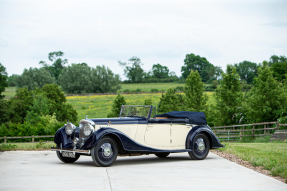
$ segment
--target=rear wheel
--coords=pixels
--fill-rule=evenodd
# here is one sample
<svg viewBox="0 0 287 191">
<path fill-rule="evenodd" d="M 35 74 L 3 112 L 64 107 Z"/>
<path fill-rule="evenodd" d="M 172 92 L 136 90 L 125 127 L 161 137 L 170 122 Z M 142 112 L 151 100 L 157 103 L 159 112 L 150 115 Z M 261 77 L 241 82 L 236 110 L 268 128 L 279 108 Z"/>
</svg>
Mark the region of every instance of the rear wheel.
<svg viewBox="0 0 287 191">
<path fill-rule="evenodd" d="M 192 151 L 188 152 L 190 157 L 195 160 L 202 160 L 206 158 L 209 152 L 210 146 L 209 140 L 207 136 L 204 134 L 200 133 L 196 135 L 193 141 L 192 147 Z"/>
<path fill-rule="evenodd" d="M 104 138 L 100 140 L 98 144 L 91 149 L 91 154 L 93 161 L 94 162 L 96 166 L 107 167 L 112 165 L 116 159 L 118 154 L 118 150 L 116 142 L 110 137 L 104 137 Z"/>
<path fill-rule="evenodd" d="M 75 158 L 64 157 L 63 158 L 62 153 L 59 152 L 61 151 L 56 151 L 58 157 L 62 162 L 67 163 L 73 163 L 79 159 L 80 155 L 77 153 L 75 153 Z"/>
<path fill-rule="evenodd" d="M 160 158 L 164 158 L 168 156 L 170 153 L 166 152 L 168 153 L 156 153 L 155 155 Z"/>
</svg>

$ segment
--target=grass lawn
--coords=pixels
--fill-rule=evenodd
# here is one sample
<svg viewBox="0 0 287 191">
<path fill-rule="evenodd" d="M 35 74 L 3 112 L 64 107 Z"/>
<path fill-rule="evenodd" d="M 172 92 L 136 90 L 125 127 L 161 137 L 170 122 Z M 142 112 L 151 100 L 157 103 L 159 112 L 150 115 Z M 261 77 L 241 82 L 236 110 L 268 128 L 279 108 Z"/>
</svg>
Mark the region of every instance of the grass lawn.
<svg viewBox="0 0 287 191">
<path fill-rule="evenodd" d="M 225 146 L 225 148 L 220 148 L 221 151 L 229 153 L 235 155 L 240 158 L 244 160 L 248 161 L 254 166 L 263 166 L 265 169 L 270 170 L 272 175 L 276 176 L 280 176 L 287 179 L 287 142 L 270 142 L 266 143 L 223 143 Z"/>
<path fill-rule="evenodd" d="M 0 151 L 20 150 L 47 150 L 51 149 L 51 146 L 55 146 L 57 145 L 53 142 L 40 142 L 38 143 L 9 143 L 5 144 L 5 143 L 0 144 Z"/>
<path fill-rule="evenodd" d="M 14 96 L 15 96 L 16 92 L 16 87 L 6 87 L 5 90 L 5 92 L 3 92 L 3 95 L 5 95 L 5 98 L 3 99 L 9 99 Z"/>
<path fill-rule="evenodd" d="M 84 118 L 87 114 L 89 118 L 105 118 L 111 110 L 112 108 L 114 98 L 115 99 L 116 95 L 96 95 L 92 96 L 75 96 L 67 97 L 67 103 L 71 104 L 77 111 L 78 113 L 78 119 L 84 119 Z M 160 100 L 162 94 L 160 93 L 146 93 L 144 94 L 123 94 L 127 103 L 127 105 L 142 105 L 144 104 L 144 100 L 150 98 L 152 99 L 152 104 L 156 106 L 157 106 Z M 206 93 L 209 97 L 208 105 L 209 104 L 216 102 L 212 96 L 213 92 L 206 92 Z"/>
</svg>

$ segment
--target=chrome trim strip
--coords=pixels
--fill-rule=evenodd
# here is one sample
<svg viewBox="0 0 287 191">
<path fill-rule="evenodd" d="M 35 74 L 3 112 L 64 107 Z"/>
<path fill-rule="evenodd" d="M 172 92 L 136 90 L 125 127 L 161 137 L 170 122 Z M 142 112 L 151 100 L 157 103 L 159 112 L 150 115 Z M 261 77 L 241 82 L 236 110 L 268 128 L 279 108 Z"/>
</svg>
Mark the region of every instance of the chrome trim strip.
<svg viewBox="0 0 287 191">
<path fill-rule="evenodd" d="M 60 151 L 61 154 L 62 152 L 62 151 L 75 153 L 90 154 L 90 150 L 86 150 L 74 149 L 67 149 L 60 147 L 61 148 L 53 147 L 52 145 L 51 150 L 54 151 Z"/>
</svg>

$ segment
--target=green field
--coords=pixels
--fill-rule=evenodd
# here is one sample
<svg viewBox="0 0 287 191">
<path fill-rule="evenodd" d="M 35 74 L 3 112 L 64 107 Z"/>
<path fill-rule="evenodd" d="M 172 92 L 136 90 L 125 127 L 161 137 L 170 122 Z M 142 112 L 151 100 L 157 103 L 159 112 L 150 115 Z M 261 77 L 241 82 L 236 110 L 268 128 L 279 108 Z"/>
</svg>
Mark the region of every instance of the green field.
<svg viewBox="0 0 287 191">
<path fill-rule="evenodd" d="M 108 113 L 111 111 L 114 98 L 115 100 L 116 95 L 96 95 L 92 96 L 75 96 L 67 97 L 67 103 L 71 104 L 77 110 L 78 114 L 78 120 L 83 119 L 87 114 L 91 118 L 100 118 L 107 117 Z M 156 89 L 165 91 L 169 88 L 174 88 L 178 86 L 184 86 L 184 84 L 174 83 L 150 83 L 148 84 L 122 84 L 122 90 L 128 89 L 131 90 L 141 89 L 143 91 L 150 92 L 151 89 Z M 162 93 L 145 93 L 141 94 L 123 94 L 126 100 L 127 104 L 132 105 L 143 105 L 145 99 L 151 98 L 153 105 L 157 106 L 160 100 Z M 16 87 L 8 87 L 4 93 L 4 94 L 8 100 L 11 97 L 15 96 Z M 215 102 L 213 95 L 212 97 L 213 92 L 205 92 L 209 97 L 208 105 Z"/>
<path fill-rule="evenodd" d="M 116 95 L 95 95 L 93 96 L 75 96 L 67 97 L 67 103 L 72 104 L 75 109 L 77 110 L 79 119 L 83 119 L 87 114 L 90 118 L 100 118 L 107 117 L 108 113 L 111 111 L 113 103 L 114 98 L 115 99 Z M 157 106 L 160 100 L 160 98 L 162 94 L 160 93 L 146 93 L 142 94 L 123 94 L 127 103 L 127 105 L 142 105 L 144 104 L 144 100 L 150 98 L 152 99 L 152 104 L 156 106 Z M 208 102 L 209 104 L 214 103 L 214 99 L 212 95 L 214 93 L 210 92 L 206 92 L 206 93 L 209 97 L 209 101 Z"/>
<path fill-rule="evenodd" d="M 184 87 L 184 84 L 182 83 L 141 83 L 137 84 L 121 84 L 121 91 L 128 90 L 133 91 L 137 91 L 135 90 L 139 89 L 143 92 L 151 92 L 152 89 L 157 89 L 159 91 L 167 91 L 167 89 L 171 88 L 175 88 L 179 86 L 182 87 Z"/>
<path fill-rule="evenodd" d="M 16 87 L 7 87 L 6 89 L 5 87 L 5 92 L 3 92 L 3 95 L 5 95 L 5 98 L 3 99 L 9 99 L 14 96 L 15 96 L 16 92 Z"/>
<path fill-rule="evenodd" d="M 222 143 L 225 144 L 225 148 L 221 148 L 220 150 L 237 156 L 238 157 L 244 160 L 248 161 L 254 166 L 262 166 L 266 169 L 271 171 L 271 174 L 275 176 L 279 176 L 283 177 L 287 179 L 287 142 L 273 143 L 267 142 L 269 143 Z"/>
</svg>

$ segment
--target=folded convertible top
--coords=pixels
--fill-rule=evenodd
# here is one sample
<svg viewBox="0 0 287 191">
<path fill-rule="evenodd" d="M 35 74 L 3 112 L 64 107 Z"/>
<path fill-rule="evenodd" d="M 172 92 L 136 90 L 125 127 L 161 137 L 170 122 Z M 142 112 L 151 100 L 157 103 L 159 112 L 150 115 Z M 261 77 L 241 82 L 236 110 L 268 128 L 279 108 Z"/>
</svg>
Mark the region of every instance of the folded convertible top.
<svg viewBox="0 0 287 191">
<path fill-rule="evenodd" d="M 160 114 L 156 115 L 156 117 L 160 117 L 175 118 L 188 118 L 190 124 L 205 125 L 207 124 L 207 120 L 206 119 L 205 114 L 204 112 L 200 112 L 182 111 L 173 111 L 168 113 Z"/>
</svg>

